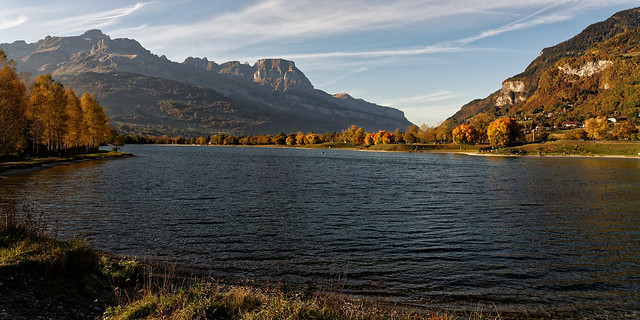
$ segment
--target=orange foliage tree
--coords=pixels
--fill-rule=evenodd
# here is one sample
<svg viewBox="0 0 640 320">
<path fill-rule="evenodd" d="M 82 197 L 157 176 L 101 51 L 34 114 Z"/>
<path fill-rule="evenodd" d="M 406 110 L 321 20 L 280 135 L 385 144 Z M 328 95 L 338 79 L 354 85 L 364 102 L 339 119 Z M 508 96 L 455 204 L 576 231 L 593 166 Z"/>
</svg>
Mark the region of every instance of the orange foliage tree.
<svg viewBox="0 0 640 320">
<path fill-rule="evenodd" d="M 24 151 L 27 147 L 26 138 L 26 127 L 27 121 L 25 113 L 26 111 L 26 90 L 23 83 L 16 74 L 14 68 L 9 63 L 1 50 L 0 51 L 0 81 L 0 157 L 11 155 L 18 155 Z"/>
<path fill-rule="evenodd" d="M 487 137 L 491 145 L 495 147 L 505 147 L 510 145 L 517 141 L 522 135 L 521 126 L 512 118 L 506 117 L 497 119 L 490 123 L 487 130 Z"/>
<path fill-rule="evenodd" d="M 477 142 L 479 136 L 478 132 L 473 125 L 469 124 L 462 124 L 452 130 L 452 138 L 454 142 L 459 145 L 474 144 Z"/>
</svg>

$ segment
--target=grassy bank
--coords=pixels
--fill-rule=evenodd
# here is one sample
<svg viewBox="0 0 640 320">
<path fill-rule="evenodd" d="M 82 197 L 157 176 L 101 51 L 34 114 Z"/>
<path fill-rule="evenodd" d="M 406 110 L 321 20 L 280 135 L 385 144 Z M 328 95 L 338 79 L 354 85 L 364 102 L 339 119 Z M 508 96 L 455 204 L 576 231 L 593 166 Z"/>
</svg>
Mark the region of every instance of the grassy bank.
<svg viewBox="0 0 640 320">
<path fill-rule="evenodd" d="M 93 250 L 80 240 L 60 241 L 47 236 L 37 216 L 12 204 L 2 204 L 0 208 L 0 299 L 2 303 L 0 318 L 23 319 L 45 318 L 50 319 L 289 319 L 454 319 L 454 315 L 417 313 L 405 308 L 399 311 L 398 307 L 382 307 L 376 303 L 349 299 L 339 295 L 319 292 L 310 288 L 298 291 L 282 288 L 265 288 L 223 285 L 215 280 L 177 272 L 174 268 L 162 264 L 144 263 L 115 257 Z M 463 316 L 470 319 L 499 318 L 478 313 Z"/>
<path fill-rule="evenodd" d="M 558 140 L 541 143 L 532 143 L 514 147 L 498 149 L 498 154 L 523 155 L 584 156 L 605 156 L 628 157 L 640 157 L 640 142 L 620 141 L 590 141 L 568 140 Z M 326 143 L 311 146 L 314 148 L 324 149 L 329 148 L 337 148 L 359 150 L 401 152 L 461 153 L 477 153 L 479 149 L 489 147 L 489 145 L 464 145 L 462 146 L 454 144 L 383 144 L 367 146 L 356 146 L 348 144 L 336 144 Z"/>
<path fill-rule="evenodd" d="M 590 141 L 568 140 L 558 140 L 542 143 L 534 143 L 512 148 L 510 150 L 524 150 L 527 155 L 544 155 L 583 156 L 613 156 L 636 157 L 640 156 L 640 142 L 606 141 Z"/>
<path fill-rule="evenodd" d="M 110 151 L 111 152 L 101 152 L 86 154 L 52 157 L 46 157 L 23 159 L 15 161 L 10 161 L 0 162 L 0 174 L 5 174 L 8 172 L 14 172 L 41 167 L 46 168 L 46 167 L 55 165 L 75 162 L 79 161 L 96 160 L 127 157 L 132 155 L 131 153 L 127 153 Z"/>
</svg>

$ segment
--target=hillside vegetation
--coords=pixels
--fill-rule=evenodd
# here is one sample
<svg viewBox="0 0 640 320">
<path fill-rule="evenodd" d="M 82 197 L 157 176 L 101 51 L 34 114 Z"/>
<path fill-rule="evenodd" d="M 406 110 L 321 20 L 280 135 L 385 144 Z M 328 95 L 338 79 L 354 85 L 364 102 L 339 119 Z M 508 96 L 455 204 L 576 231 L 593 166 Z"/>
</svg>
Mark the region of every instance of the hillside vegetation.
<svg viewBox="0 0 640 320">
<path fill-rule="evenodd" d="M 471 121 L 478 116 L 487 117 L 491 120 L 506 116 L 514 117 L 519 121 L 535 120 L 535 124 L 558 128 L 566 120 L 582 120 L 598 116 L 613 117 L 611 116 L 625 117 L 637 122 L 638 114 L 638 107 L 633 101 L 638 101 L 636 92 L 638 65 L 636 52 L 640 51 L 637 40 L 638 28 L 640 24 L 640 8 L 634 8 L 617 13 L 607 20 L 592 25 L 576 36 L 551 48 L 545 48 L 538 57 L 528 66 L 524 72 L 504 81 L 502 89 L 483 99 L 477 99 L 465 105 L 455 114 L 446 121 L 449 126 L 453 126 Z M 592 74 L 580 75 L 569 72 L 596 64 L 607 67 Z M 603 64 L 597 64 L 601 61 L 608 61 Z"/>
</svg>

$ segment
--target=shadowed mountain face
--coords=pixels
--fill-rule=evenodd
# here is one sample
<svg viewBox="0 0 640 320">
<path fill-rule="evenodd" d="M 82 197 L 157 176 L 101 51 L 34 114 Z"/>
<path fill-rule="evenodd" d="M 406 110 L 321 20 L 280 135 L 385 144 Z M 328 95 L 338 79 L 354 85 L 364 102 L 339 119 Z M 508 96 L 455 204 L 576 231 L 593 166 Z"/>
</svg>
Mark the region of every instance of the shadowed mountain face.
<svg viewBox="0 0 640 320">
<path fill-rule="evenodd" d="M 526 68 L 524 72 L 504 81 L 501 89 L 485 98 L 471 101 L 446 121 L 456 124 L 464 123 L 479 114 L 487 114 L 490 118 L 504 116 L 520 116 L 522 120 L 535 119 L 544 115 L 545 118 L 551 115 L 559 122 L 566 120 L 579 120 L 583 117 L 620 114 L 626 116 L 637 112 L 628 108 L 618 110 L 607 107 L 598 109 L 587 105 L 602 100 L 609 100 L 625 83 L 602 78 L 618 70 L 628 72 L 628 58 L 632 57 L 631 48 L 619 47 L 602 54 L 605 50 L 593 49 L 600 44 L 604 45 L 617 38 L 633 32 L 640 27 L 640 8 L 634 8 L 617 13 L 608 19 L 591 25 L 574 37 L 553 47 L 543 49 L 539 56 Z M 626 44 L 640 50 L 637 43 L 630 39 Z M 583 68 L 583 72 L 572 72 Z"/>
<path fill-rule="evenodd" d="M 218 64 L 205 58 L 188 58 L 180 64 L 151 53 L 133 39 L 112 39 L 98 30 L 91 30 L 79 36 L 71 37 L 51 37 L 29 44 L 23 41 L 0 45 L 9 58 L 18 62 L 18 71 L 32 74 L 51 73 L 57 80 L 79 92 L 91 92 L 97 95 L 115 125 L 129 133 L 180 135 L 193 136 L 221 133 L 240 134 L 254 134 L 303 131 L 326 132 L 339 131 L 354 124 L 368 131 L 403 129 L 411 124 L 399 110 L 374 104 L 342 94 L 333 96 L 315 89 L 307 77 L 295 66 L 294 62 L 281 59 L 261 59 L 252 65 L 235 61 Z"/>
</svg>

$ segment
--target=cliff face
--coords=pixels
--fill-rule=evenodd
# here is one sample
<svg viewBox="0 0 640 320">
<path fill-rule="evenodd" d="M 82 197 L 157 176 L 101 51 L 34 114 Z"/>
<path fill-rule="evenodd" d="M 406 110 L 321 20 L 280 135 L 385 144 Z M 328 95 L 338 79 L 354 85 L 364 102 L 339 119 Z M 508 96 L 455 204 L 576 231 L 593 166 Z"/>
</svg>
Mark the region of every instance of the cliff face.
<svg viewBox="0 0 640 320">
<path fill-rule="evenodd" d="M 270 86 L 275 90 L 283 90 L 285 91 L 290 89 L 309 90 L 313 90 L 313 86 L 304 74 L 295 66 L 294 62 L 281 59 L 263 59 L 256 62 L 256 63 L 253 67 L 255 70 L 253 77 L 254 82 Z"/>
<path fill-rule="evenodd" d="M 49 73 L 78 91 L 95 92 L 108 109 L 108 115 L 123 128 L 134 128 L 143 133 L 164 134 L 205 135 L 223 132 L 240 133 L 277 133 L 281 131 L 339 131 L 353 124 L 371 131 L 405 128 L 411 124 L 401 111 L 356 99 L 340 99 L 316 89 L 294 62 L 281 59 L 260 59 L 252 65 L 235 61 L 218 64 L 205 58 L 188 58 L 180 64 L 151 53 L 133 39 L 112 39 L 98 30 L 90 30 L 77 37 L 48 37 L 33 44 L 22 41 L 0 45 L 10 58 L 18 62 L 18 71 L 34 74 Z"/>
<path fill-rule="evenodd" d="M 505 81 L 496 99 L 495 106 L 501 107 L 507 105 L 513 105 L 520 102 L 524 101 L 526 92 L 525 87 L 525 83 L 522 81 Z"/>
<path fill-rule="evenodd" d="M 560 60 L 581 57 L 595 44 L 603 43 L 619 35 L 633 31 L 640 26 L 640 8 L 635 8 L 616 13 L 607 20 L 591 25 L 574 37 L 553 47 L 543 49 L 538 57 L 526 68 L 524 72 L 504 81 L 502 88 L 483 99 L 477 99 L 461 107 L 461 109 L 446 121 L 456 124 L 463 123 L 470 120 L 479 113 L 485 113 L 492 117 L 498 117 L 506 115 L 511 115 L 522 110 L 524 104 L 531 105 L 529 101 L 539 88 L 541 79 L 550 68 L 556 68 L 568 75 L 575 75 L 581 77 L 591 77 L 603 71 L 613 63 L 608 59 L 602 59 L 594 61 L 586 61 L 583 66 L 571 67 L 563 65 L 555 66 Z M 568 104 L 561 101 L 556 101 L 559 105 Z"/>
</svg>

